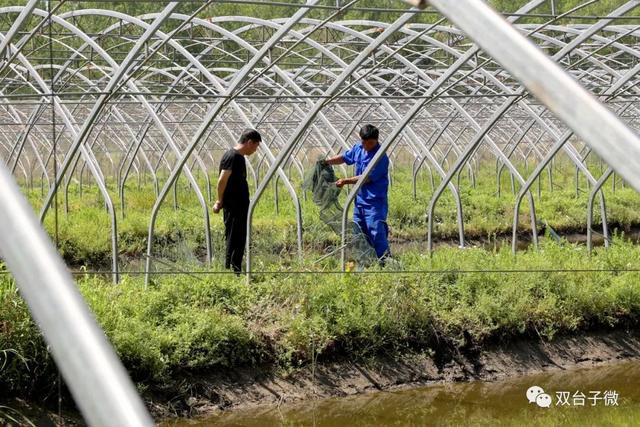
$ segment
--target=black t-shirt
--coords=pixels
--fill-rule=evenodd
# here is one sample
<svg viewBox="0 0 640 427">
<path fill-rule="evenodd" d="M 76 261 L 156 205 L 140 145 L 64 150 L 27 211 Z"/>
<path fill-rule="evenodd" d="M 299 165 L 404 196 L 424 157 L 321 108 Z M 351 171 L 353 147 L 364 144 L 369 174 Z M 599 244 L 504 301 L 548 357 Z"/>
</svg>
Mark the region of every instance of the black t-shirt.
<svg viewBox="0 0 640 427">
<path fill-rule="evenodd" d="M 234 149 L 230 149 L 221 157 L 219 170 L 231 170 L 231 174 L 229 178 L 224 192 L 222 201 L 223 207 L 233 207 L 248 206 L 249 202 L 249 190 L 246 175 L 247 177 L 246 166 L 244 156 L 240 154 Z"/>
</svg>

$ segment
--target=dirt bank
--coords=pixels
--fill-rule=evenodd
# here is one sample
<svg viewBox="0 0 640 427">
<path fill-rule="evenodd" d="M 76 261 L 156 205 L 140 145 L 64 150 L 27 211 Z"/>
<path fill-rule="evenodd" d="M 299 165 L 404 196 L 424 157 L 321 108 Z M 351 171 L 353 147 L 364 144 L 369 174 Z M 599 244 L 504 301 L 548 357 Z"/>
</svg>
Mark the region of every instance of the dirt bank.
<svg viewBox="0 0 640 427">
<path fill-rule="evenodd" d="M 405 389 L 437 383 L 479 380 L 490 381 L 553 370 L 561 370 L 607 364 L 623 360 L 640 359 L 640 330 L 633 329 L 593 332 L 558 338 L 551 342 L 534 339 L 523 339 L 512 342 L 494 344 L 481 349 L 469 344 L 458 350 L 446 345 L 434 353 L 426 352 L 392 356 L 384 355 L 372 360 L 357 362 L 342 360 L 307 366 L 290 373 L 243 369 L 235 369 L 187 379 L 182 384 L 182 392 L 178 395 L 154 397 L 150 405 L 157 419 L 175 416 L 195 416 L 212 414 L 222 411 L 261 405 L 276 405 L 312 399 L 346 396 L 377 391 Z"/>
</svg>

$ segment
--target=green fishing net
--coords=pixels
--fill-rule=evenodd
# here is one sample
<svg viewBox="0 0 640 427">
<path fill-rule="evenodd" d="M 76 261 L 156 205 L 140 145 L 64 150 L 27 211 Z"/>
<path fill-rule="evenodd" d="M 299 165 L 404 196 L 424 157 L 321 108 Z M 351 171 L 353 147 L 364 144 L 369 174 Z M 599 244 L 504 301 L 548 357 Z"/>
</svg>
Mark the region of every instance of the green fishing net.
<svg viewBox="0 0 640 427">
<path fill-rule="evenodd" d="M 342 190 L 334 184 L 337 180 L 333 167 L 327 164 L 324 161 L 320 160 L 315 163 L 314 167 L 307 172 L 302 186 L 304 190 L 311 192 L 313 201 L 319 209 L 319 216 L 322 222 L 328 226 L 332 231 L 340 236 L 342 229 L 341 223 L 343 208 L 339 202 L 339 196 Z M 367 266 L 377 261 L 375 250 L 368 240 L 366 236 L 355 222 L 351 221 L 352 227 L 351 231 L 347 230 L 348 233 L 346 243 L 347 258 L 357 262 L 358 266 Z"/>
</svg>

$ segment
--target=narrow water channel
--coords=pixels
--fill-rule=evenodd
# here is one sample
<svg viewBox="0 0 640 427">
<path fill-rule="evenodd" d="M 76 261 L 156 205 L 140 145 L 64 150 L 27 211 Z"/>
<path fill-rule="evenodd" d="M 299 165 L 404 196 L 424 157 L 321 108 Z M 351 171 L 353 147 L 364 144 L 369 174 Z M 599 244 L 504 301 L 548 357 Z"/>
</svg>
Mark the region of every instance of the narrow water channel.
<svg viewBox="0 0 640 427">
<path fill-rule="evenodd" d="M 594 368 L 553 372 L 495 382 L 450 383 L 397 392 L 384 392 L 344 398 L 335 398 L 298 404 L 262 407 L 225 413 L 202 420 L 183 420 L 164 423 L 163 427 L 263 426 L 323 426 L 330 427 L 353 426 L 421 426 L 425 425 L 464 426 L 640 426 L 640 361 L 635 361 Z M 529 389 L 536 386 L 543 390 L 546 396 L 542 396 L 539 389 Z"/>
</svg>

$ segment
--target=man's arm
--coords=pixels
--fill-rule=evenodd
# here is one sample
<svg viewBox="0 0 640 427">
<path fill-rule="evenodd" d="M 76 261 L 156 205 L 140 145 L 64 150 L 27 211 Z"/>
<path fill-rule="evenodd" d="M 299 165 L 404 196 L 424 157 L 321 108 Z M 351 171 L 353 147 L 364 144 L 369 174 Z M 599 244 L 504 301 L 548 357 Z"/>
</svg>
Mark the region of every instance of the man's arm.
<svg viewBox="0 0 640 427">
<path fill-rule="evenodd" d="M 389 161 L 385 155 L 375 166 L 366 179 L 364 183 L 366 184 L 372 182 L 382 179 L 388 175 L 388 171 Z M 360 176 L 355 176 L 355 177 L 340 179 L 336 182 L 336 186 L 341 187 L 345 185 L 352 185 L 356 184 Z"/>
<path fill-rule="evenodd" d="M 324 160 L 326 164 L 331 165 L 338 165 L 346 163 L 343 155 L 339 155 L 332 157 L 330 157 Z M 336 186 L 340 188 L 348 184 L 356 184 L 358 177 L 353 177 L 351 178 L 346 178 L 340 179 L 336 181 Z"/>
<path fill-rule="evenodd" d="M 336 182 L 336 186 L 341 188 L 345 185 L 355 185 L 360 178 L 360 176 L 354 176 L 354 177 L 338 179 Z M 366 184 L 367 183 L 371 182 L 371 178 L 367 177 L 364 183 Z"/>
<path fill-rule="evenodd" d="M 214 213 L 219 213 L 222 207 L 222 201 L 223 197 L 228 181 L 228 180 L 231 175 L 232 171 L 229 169 L 222 169 L 217 184 L 217 199 L 213 207 Z"/>
<path fill-rule="evenodd" d="M 327 158 L 324 160 L 326 164 L 331 165 L 339 165 L 345 163 L 345 161 L 343 155 L 338 155 L 336 156 Z"/>
</svg>

